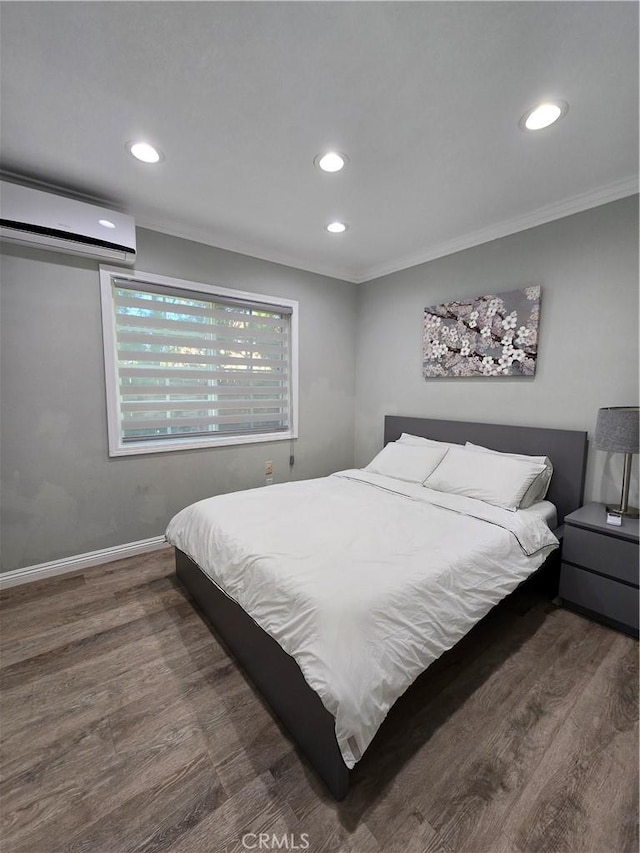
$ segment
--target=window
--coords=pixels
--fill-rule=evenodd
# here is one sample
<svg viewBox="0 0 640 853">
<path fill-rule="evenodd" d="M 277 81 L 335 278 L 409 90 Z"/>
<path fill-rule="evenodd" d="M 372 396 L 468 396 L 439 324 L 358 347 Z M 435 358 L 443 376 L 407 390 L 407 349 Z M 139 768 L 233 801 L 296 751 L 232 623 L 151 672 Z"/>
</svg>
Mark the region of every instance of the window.
<svg viewBox="0 0 640 853">
<path fill-rule="evenodd" d="M 226 289 L 149 274 L 100 267 L 110 456 L 114 456 L 294 438 L 296 434 L 297 362 L 297 302 Z"/>
</svg>

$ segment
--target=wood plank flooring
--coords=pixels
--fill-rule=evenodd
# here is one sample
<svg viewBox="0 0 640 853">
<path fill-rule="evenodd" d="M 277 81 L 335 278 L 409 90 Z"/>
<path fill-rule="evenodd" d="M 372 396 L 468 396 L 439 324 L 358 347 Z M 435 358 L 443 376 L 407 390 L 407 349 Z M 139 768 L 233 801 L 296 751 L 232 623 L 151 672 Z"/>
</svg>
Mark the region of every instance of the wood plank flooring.
<svg viewBox="0 0 640 853">
<path fill-rule="evenodd" d="M 273 849 L 370 853 L 634 853 L 638 850 L 638 658 L 635 640 L 552 605 L 547 594 L 527 584 L 499 606 L 453 650 L 430 668 L 398 702 L 353 775 L 353 788 L 344 803 L 334 802 L 174 578 L 173 552 L 168 549 L 79 573 L 10 589 L 2 595 L 0 632 L 1 664 L 1 853 L 160 853 L 240 853 L 248 849 Z"/>
</svg>

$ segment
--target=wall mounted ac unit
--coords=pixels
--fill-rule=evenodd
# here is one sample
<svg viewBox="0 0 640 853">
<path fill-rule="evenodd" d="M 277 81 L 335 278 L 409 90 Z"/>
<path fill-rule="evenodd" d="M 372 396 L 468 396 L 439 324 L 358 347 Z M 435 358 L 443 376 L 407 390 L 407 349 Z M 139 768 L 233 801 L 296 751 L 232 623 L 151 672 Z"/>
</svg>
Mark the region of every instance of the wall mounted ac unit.
<svg viewBox="0 0 640 853">
<path fill-rule="evenodd" d="M 0 182 L 0 239 L 37 248 L 133 265 L 136 256 L 135 220 L 130 216 L 98 206 L 7 182 Z"/>
</svg>

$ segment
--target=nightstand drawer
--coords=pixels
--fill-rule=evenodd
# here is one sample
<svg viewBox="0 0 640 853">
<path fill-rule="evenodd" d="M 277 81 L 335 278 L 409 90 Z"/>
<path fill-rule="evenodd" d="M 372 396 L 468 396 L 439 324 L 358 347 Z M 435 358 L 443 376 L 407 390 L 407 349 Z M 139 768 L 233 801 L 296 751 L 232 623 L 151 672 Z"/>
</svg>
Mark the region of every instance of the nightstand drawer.
<svg viewBox="0 0 640 853">
<path fill-rule="evenodd" d="M 636 543 L 570 525 L 565 525 L 564 538 L 562 548 L 562 560 L 567 561 L 638 586 L 639 582 L 638 557 L 638 547 Z"/>
<path fill-rule="evenodd" d="M 638 589 L 603 577 L 562 562 L 559 596 L 569 604 L 573 604 L 615 621 L 638 631 L 639 623 L 638 609 L 639 601 Z"/>
</svg>

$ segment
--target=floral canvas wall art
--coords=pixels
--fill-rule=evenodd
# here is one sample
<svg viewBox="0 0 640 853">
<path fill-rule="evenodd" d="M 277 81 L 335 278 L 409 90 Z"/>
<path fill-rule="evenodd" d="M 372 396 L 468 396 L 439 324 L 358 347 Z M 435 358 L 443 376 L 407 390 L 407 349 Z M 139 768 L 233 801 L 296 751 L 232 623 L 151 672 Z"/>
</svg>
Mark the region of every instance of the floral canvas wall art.
<svg viewBox="0 0 640 853">
<path fill-rule="evenodd" d="M 427 308 L 424 312 L 423 351 L 423 372 L 425 379 L 434 377 L 513 376 L 533 376 L 536 368 L 541 292 L 540 285 L 503 293 L 487 295 L 467 301 L 458 300 Z"/>
</svg>

